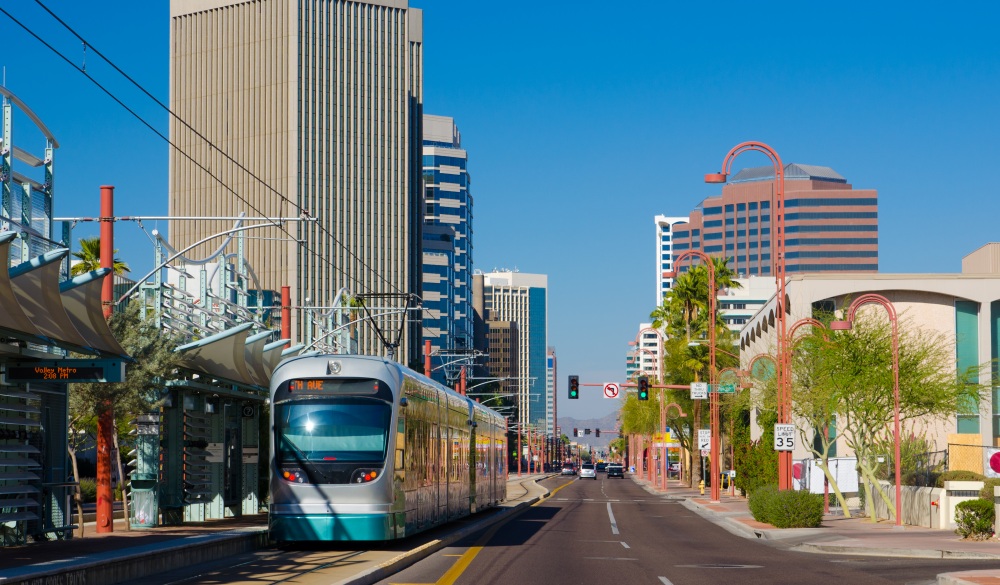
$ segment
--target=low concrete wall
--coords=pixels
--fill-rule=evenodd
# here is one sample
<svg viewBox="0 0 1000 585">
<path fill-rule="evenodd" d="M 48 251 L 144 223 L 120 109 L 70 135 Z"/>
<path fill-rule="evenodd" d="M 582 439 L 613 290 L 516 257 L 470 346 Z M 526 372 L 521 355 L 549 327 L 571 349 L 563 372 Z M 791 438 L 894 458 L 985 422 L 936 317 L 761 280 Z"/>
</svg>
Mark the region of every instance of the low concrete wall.
<svg viewBox="0 0 1000 585">
<path fill-rule="evenodd" d="M 902 524 L 948 530 L 954 530 L 957 526 L 955 519 L 955 508 L 960 502 L 977 499 L 984 484 L 982 481 L 947 481 L 944 488 L 937 488 L 902 486 Z M 873 510 L 878 519 L 892 520 L 893 516 L 881 498 L 876 495 L 873 502 L 866 502 L 866 512 L 871 515 Z M 895 508 L 895 492 L 894 485 L 883 480 L 880 485 L 888 495 L 892 507 Z"/>
</svg>

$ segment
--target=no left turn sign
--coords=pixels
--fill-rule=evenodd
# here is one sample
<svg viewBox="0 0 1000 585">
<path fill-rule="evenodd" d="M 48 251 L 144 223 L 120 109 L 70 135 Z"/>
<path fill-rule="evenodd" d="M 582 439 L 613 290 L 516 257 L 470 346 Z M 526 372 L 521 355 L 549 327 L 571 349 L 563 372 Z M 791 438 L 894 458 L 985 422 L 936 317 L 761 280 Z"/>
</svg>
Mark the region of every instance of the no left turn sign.
<svg viewBox="0 0 1000 585">
<path fill-rule="evenodd" d="M 605 383 L 603 389 L 604 397 L 612 399 L 617 398 L 620 390 L 618 383 L 611 383 Z"/>
</svg>

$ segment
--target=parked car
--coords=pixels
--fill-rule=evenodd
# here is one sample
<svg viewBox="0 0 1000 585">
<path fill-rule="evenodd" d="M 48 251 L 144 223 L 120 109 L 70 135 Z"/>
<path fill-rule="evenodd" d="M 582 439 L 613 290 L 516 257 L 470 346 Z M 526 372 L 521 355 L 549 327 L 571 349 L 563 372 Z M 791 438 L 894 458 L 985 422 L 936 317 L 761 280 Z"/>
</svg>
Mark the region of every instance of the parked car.
<svg viewBox="0 0 1000 585">
<path fill-rule="evenodd" d="M 583 463 L 581 467 L 579 474 L 580 479 L 589 478 L 596 480 L 597 478 L 595 465 L 593 464 Z"/>
<path fill-rule="evenodd" d="M 608 464 L 607 467 L 607 478 L 617 477 L 620 478 L 624 478 L 624 469 L 622 465 L 618 464 Z"/>
</svg>

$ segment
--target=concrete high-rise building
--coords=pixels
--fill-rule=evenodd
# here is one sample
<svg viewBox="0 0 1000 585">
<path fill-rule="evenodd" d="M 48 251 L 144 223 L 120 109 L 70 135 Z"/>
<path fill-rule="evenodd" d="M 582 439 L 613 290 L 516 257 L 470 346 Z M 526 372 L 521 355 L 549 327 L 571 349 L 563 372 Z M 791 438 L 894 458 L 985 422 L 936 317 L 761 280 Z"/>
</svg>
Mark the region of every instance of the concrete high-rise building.
<svg viewBox="0 0 1000 585">
<path fill-rule="evenodd" d="M 674 225 L 685 224 L 689 221 L 689 217 L 670 217 L 662 215 L 657 215 L 654 220 L 656 227 L 656 297 L 654 306 L 660 306 L 663 301 L 663 297 L 670 289 L 674 279 L 662 276 L 666 272 L 674 271 L 673 232 Z"/>
<path fill-rule="evenodd" d="M 452 117 L 425 115 L 423 119 L 423 176 L 425 213 L 423 297 L 423 339 L 431 341 L 432 351 L 447 354 L 448 350 L 465 351 L 474 348 L 474 320 L 472 304 L 473 201 L 469 191 L 470 181 L 467 169 L 467 152 L 461 148 L 461 137 Z M 440 249 L 447 244 L 452 249 L 447 283 L 441 282 L 444 278 Z M 448 235 L 440 230 L 450 230 Z M 447 294 L 442 293 L 447 286 Z"/>
<path fill-rule="evenodd" d="M 788 274 L 827 272 L 878 272 L 878 215 L 877 190 L 855 189 L 837 172 L 828 167 L 792 163 L 785 166 L 785 236 L 786 270 Z M 706 199 L 690 213 L 687 223 L 672 223 L 672 258 L 692 248 L 711 256 L 729 258 L 729 266 L 739 277 L 773 275 L 773 249 L 775 180 L 772 166 L 743 169 L 731 177 L 719 196 Z"/>
<path fill-rule="evenodd" d="M 645 375 L 655 378 L 661 378 L 663 354 L 663 341 L 664 336 L 649 323 L 641 323 L 635 340 L 629 342 L 629 348 L 626 354 L 626 380 L 633 380 L 640 375 Z"/>
<path fill-rule="evenodd" d="M 421 179 L 422 103 L 422 11 L 408 7 L 407 0 L 304 0 L 296 3 L 267 0 L 171 0 L 170 106 L 181 121 L 170 119 L 170 138 L 179 149 L 170 153 L 170 212 L 171 216 L 232 217 L 244 212 L 253 217 L 308 217 L 317 220 L 251 231 L 246 241 L 246 255 L 265 291 L 291 286 L 293 307 L 310 304 L 318 309 L 293 311 L 292 336 L 298 341 L 306 338 L 305 326 L 330 305 L 341 288 L 365 297 L 367 306 L 402 307 L 404 296 L 421 294 L 421 237 L 423 218 Z M 232 228 L 230 220 L 170 221 L 170 241 L 179 249 Z M 407 363 L 417 357 L 420 328 L 407 325 L 396 358 Z M 387 352 L 369 327 L 362 327 L 361 352 L 383 354 Z M 404 316 L 398 312 L 381 324 L 394 339 Z M 191 257 L 205 257 L 220 244 L 211 240 L 192 251 Z"/>
<path fill-rule="evenodd" d="M 523 429 L 542 430 L 546 425 L 546 400 L 547 302 L 547 275 L 530 274 L 508 271 L 484 273 L 484 283 L 483 294 L 488 326 L 492 327 L 492 321 L 516 321 L 519 328 L 519 346 L 518 397 L 518 425 Z"/>
<path fill-rule="evenodd" d="M 520 374 L 519 328 L 517 322 L 507 321 L 491 321 L 487 334 L 490 351 L 487 362 L 489 377 L 497 379 L 497 390 L 499 394 L 514 395 L 515 400 L 519 385 L 517 379 Z"/>
</svg>

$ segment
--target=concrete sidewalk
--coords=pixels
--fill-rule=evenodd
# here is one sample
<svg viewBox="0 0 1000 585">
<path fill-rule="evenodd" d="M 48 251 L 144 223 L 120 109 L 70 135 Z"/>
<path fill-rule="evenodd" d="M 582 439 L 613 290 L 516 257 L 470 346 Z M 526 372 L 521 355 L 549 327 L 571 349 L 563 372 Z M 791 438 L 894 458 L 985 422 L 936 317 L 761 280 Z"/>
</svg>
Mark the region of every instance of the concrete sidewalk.
<svg viewBox="0 0 1000 585">
<path fill-rule="evenodd" d="M 1000 540 L 978 541 L 963 540 L 952 530 L 940 530 L 911 526 L 896 527 L 893 522 L 873 522 L 868 518 L 845 518 L 841 515 L 827 514 L 820 528 L 781 529 L 755 521 L 749 511 L 746 498 L 730 495 L 729 490 L 721 491 L 719 503 L 712 503 L 707 489 L 705 495 L 674 480 L 669 480 L 665 490 L 638 476 L 630 474 L 633 480 L 648 492 L 666 498 L 682 500 L 686 507 L 733 533 L 746 538 L 773 541 L 796 551 L 816 553 L 921 558 L 957 558 L 1000 559 Z M 938 583 L 950 585 L 1000 585 L 1000 571 L 967 571 L 938 575 Z"/>
</svg>

